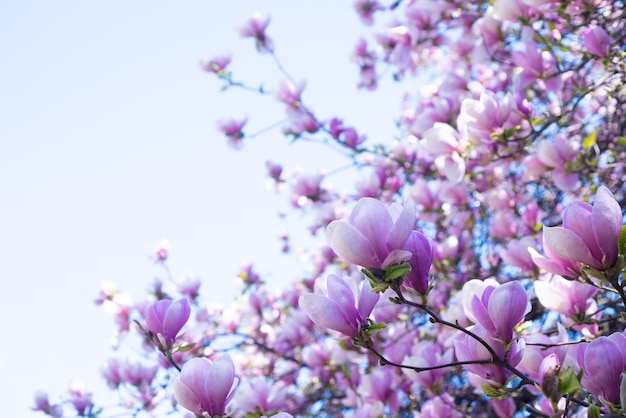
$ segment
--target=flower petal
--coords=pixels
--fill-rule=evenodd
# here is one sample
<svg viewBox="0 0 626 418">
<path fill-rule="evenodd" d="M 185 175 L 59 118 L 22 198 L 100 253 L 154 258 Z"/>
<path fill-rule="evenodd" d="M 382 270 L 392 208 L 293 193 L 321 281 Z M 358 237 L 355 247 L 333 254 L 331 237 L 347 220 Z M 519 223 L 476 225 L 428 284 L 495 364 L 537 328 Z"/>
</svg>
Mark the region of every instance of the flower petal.
<svg viewBox="0 0 626 418">
<path fill-rule="evenodd" d="M 356 320 L 357 313 L 355 305 L 355 297 L 352 289 L 348 283 L 337 275 L 332 274 L 327 277 L 327 283 L 328 297 L 337 304 L 342 311 L 344 311 L 345 315 L 351 320 L 354 316 L 355 326 L 357 325 Z"/>
<path fill-rule="evenodd" d="M 190 314 L 190 306 L 187 299 L 183 298 L 172 303 L 165 314 L 163 322 L 163 335 L 167 343 L 170 344 L 176 337 L 189 318 Z"/>
<path fill-rule="evenodd" d="M 389 231 L 386 237 L 386 246 L 388 250 L 394 250 L 403 248 L 415 226 L 416 220 L 416 211 L 415 206 L 411 201 L 406 201 L 402 208 L 402 210 Z"/>
<path fill-rule="evenodd" d="M 593 257 L 589 249 L 582 239 L 573 231 L 560 227 L 544 227 L 544 250 L 548 256 L 552 258 L 552 254 L 556 255 L 557 257 L 582 263 L 598 269 L 602 269 L 602 264 Z"/>
<path fill-rule="evenodd" d="M 190 388 L 180 381 L 179 377 L 173 376 L 170 381 L 174 394 L 176 400 L 181 406 L 195 414 L 200 415 L 202 414 L 201 405 L 200 399 L 196 395 Z"/>
<path fill-rule="evenodd" d="M 621 229 L 622 221 L 622 214 L 620 206 L 608 188 L 601 186 L 596 194 L 592 212 L 592 223 L 598 245 L 606 257 L 605 263 L 610 266 L 614 264 L 617 257 L 617 245 Z"/>
<path fill-rule="evenodd" d="M 358 310 L 361 320 L 364 321 L 368 318 L 378 301 L 381 294 L 371 292 L 372 288 L 368 280 L 363 280 L 361 286 L 358 303 Z"/>
<path fill-rule="evenodd" d="M 323 295 L 311 293 L 305 293 L 299 297 L 299 305 L 313 322 L 323 327 L 329 328 L 340 332 L 345 335 L 352 337 L 356 336 L 358 331 L 353 322 L 348 319 L 342 309 L 333 301 Z"/>
<path fill-rule="evenodd" d="M 212 363 L 205 381 L 204 393 L 212 408 L 209 411 L 210 415 L 224 415 L 227 398 L 233 388 L 233 382 L 235 378 L 235 373 L 234 364 L 231 357 L 227 354 L 222 354 Z"/>
<path fill-rule="evenodd" d="M 382 263 L 376 252 L 367 238 L 362 233 L 349 223 L 343 220 L 337 220 L 330 223 L 326 229 L 326 238 L 335 253 L 346 262 L 356 264 L 368 268 L 380 268 Z"/>
<path fill-rule="evenodd" d="M 498 337 L 506 342 L 510 342 L 513 336 L 513 329 L 517 323 L 519 323 L 530 310 L 529 299 L 524 287 L 518 282 L 508 282 L 496 288 L 490 296 L 488 307 L 489 315 L 497 331 Z"/>
<path fill-rule="evenodd" d="M 393 224 L 391 216 L 386 206 L 381 202 L 375 199 L 366 197 L 359 200 L 355 206 L 349 217 L 349 222 L 359 231 L 364 235 L 371 244 L 379 258 L 383 259 L 387 256 L 388 252 L 386 245 L 386 240 L 389 232 Z"/>
</svg>

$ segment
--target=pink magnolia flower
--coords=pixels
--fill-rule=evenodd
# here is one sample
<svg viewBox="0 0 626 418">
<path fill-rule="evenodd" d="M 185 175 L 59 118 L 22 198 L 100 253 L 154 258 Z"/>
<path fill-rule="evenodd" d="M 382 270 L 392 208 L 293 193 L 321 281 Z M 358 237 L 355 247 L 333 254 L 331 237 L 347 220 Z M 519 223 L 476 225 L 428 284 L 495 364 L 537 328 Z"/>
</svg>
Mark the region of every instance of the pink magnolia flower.
<svg viewBox="0 0 626 418">
<path fill-rule="evenodd" d="M 484 144 L 490 144 L 494 142 L 493 134 L 502 134 L 505 128 L 509 128 L 512 124 L 506 122 L 512 116 L 513 105 L 511 96 L 507 95 L 502 99 L 498 100 L 493 92 L 485 89 L 480 95 L 478 100 L 468 98 L 463 100 L 457 120 L 459 130 L 465 140 L 470 140 L 477 141 Z"/>
<path fill-rule="evenodd" d="M 533 248 L 536 244 L 535 240 L 531 237 L 524 237 L 518 240 L 516 239 L 509 240 L 505 246 L 499 248 L 498 253 L 504 262 L 512 266 L 514 266 L 528 272 L 533 272 L 536 268 L 536 266 L 532 260 L 531 254 L 528 250 L 528 248 Z"/>
<path fill-rule="evenodd" d="M 523 344 L 516 342 L 510 345 L 507 352 L 501 341 L 493 337 L 491 333 L 478 324 L 468 329 L 473 333 L 479 337 L 490 346 L 501 360 L 507 360 L 510 365 L 515 366 L 520 362 L 523 354 Z M 459 333 L 454 341 L 455 353 L 456 359 L 460 362 L 482 360 L 490 360 L 492 357 L 487 348 L 480 343 L 474 338 L 464 333 Z M 490 363 L 484 364 L 471 364 L 463 365 L 463 368 L 469 372 L 474 374 L 485 380 L 487 384 L 498 386 L 504 384 L 513 373 L 502 366 Z"/>
<path fill-rule="evenodd" d="M 205 72 L 214 73 L 218 75 L 223 75 L 228 65 L 231 61 L 231 55 L 223 55 L 215 57 L 207 62 L 202 62 L 201 65 L 202 68 Z"/>
<path fill-rule="evenodd" d="M 223 119 L 218 121 L 217 124 L 218 129 L 228 138 L 228 145 L 236 149 L 241 149 L 243 145 L 243 139 L 245 135 L 243 132 L 243 128 L 247 121 L 246 117 L 238 119 L 237 118 Z"/>
<path fill-rule="evenodd" d="M 361 21 L 367 25 L 372 25 L 374 21 L 373 18 L 373 14 L 377 11 L 384 10 L 384 7 L 375 0 L 358 0 L 354 3 L 354 7 Z"/>
<path fill-rule="evenodd" d="M 173 302 L 167 299 L 160 300 L 153 303 L 144 310 L 143 315 L 146 322 L 145 329 L 153 335 L 153 340 L 156 346 L 162 351 L 170 349 L 177 337 L 179 332 L 188 320 L 190 315 L 190 306 L 188 300 L 185 298 Z"/>
<path fill-rule="evenodd" d="M 412 256 L 411 252 L 403 249 L 413 231 L 416 220 L 416 212 L 413 204 L 406 204 L 402 206 L 395 204 L 388 207 L 376 199 L 364 197 L 358 201 L 347 220 L 336 220 L 330 223 L 326 230 L 326 238 L 332 248 L 338 256 L 348 262 L 372 269 L 380 269 L 409 260 Z"/>
<path fill-rule="evenodd" d="M 501 20 L 506 20 L 516 22 L 519 18 L 527 16 L 527 6 L 525 6 L 521 0 L 496 0 L 493 4 L 493 14 L 494 18 Z"/>
<path fill-rule="evenodd" d="M 171 380 L 175 398 L 184 408 L 202 417 L 208 417 L 223 416 L 227 406 L 234 394 L 239 381 L 235 374 L 234 364 L 229 354 L 222 354 L 212 362 L 205 358 L 193 358 L 184 364 L 179 377 L 174 376 Z"/>
<path fill-rule="evenodd" d="M 593 26 L 585 29 L 582 33 L 582 40 L 585 47 L 589 52 L 601 58 L 605 58 L 608 54 L 610 41 L 610 37 L 604 29 L 598 26 Z"/>
<path fill-rule="evenodd" d="M 264 413 L 286 409 L 286 399 L 288 398 L 287 387 L 283 381 L 272 384 L 269 378 L 262 378 L 258 377 L 250 380 L 240 386 L 233 400 L 233 405 L 240 411 L 250 413 Z"/>
<path fill-rule="evenodd" d="M 349 337 L 356 337 L 364 326 L 368 325 L 368 318 L 379 299 L 379 294 L 371 292 L 372 288 L 367 280 L 362 280 L 359 286 L 351 285 L 340 277 L 332 274 L 327 277 L 327 287 L 328 295 L 313 293 L 306 293 L 300 296 L 299 305 L 306 313 L 312 321 L 321 326 L 338 331 Z"/>
<path fill-rule="evenodd" d="M 552 310 L 571 318 L 586 314 L 590 309 L 595 310 L 595 303 L 592 298 L 598 293 L 598 288 L 584 283 L 565 279 L 560 276 L 553 276 L 549 281 L 539 280 L 534 282 L 535 293 L 541 304 L 548 309 Z"/>
<path fill-rule="evenodd" d="M 274 98 L 290 107 L 297 108 L 301 107 L 301 94 L 307 84 L 303 81 L 296 85 L 286 80 L 282 80 L 279 84 L 279 86 L 273 93 Z"/>
<path fill-rule="evenodd" d="M 532 250 L 534 262 L 541 268 L 549 272 L 567 277 L 579 277 L 581 264 L 586 265 L 600 271 L 608 270 L 616 261 L 618 254 L 618 243 L 622 222 L 622 215 L 621 208 L 610 191 L 604 185 L 598 189 L 593 206 L 583 201 L 575 201 L 566 208 L 563 214 L 563 227 L 543 227 L 543 248 L 548 258 L 544 258 Z"/>
<path fill-rule="evenodd" d="M 397 388 L 399 384 L 398 376 L 392 368 L 383 368 L 377 367 L 371 372 L 363 376 L 357 391 L 367 403 L 375 403 L 379 401 L 388 407 L 392 413 L 396 412 L 399 406 L 398 392 Z"/>
<path fill-rule="evenodd" d="M 83 382 L 79 380 L 74 380 L 70 382 L 68 390 L 69 396 L 69 400 L 72 405 L 76 411 L 78 416 L 91 416 L 95 406 L 92 400 L 92 393 L 85 390 L 85 386 Z"/>
<path fill-rule="evenodd" d="M 576 185 L 578 181 L 578 174 L 569 171 L 567 168 L 575 159 L 579 151 L 579 145 L 575 142 L 569 141 L 558 135 L 553 141 L 544 140 L 540 142 L 537 148 L 537 154 L 539 161 L 548 167 L 553 168 L 552 179 L 557 187 L 565 191 L 573 189 Z"/>
<path fill-rule="evenodd" d="M 339 142 L 351 148 L 355 149 L 362 143 L 366 140 L 366 137 L 362 135 L 358 135 L 355 128 L 351 127 L 346 127 L 341 119 L 333 118 L 329 123 L 329 130 L 332 137 Z"/>
<path fill-rule="evenodd" d="M 265 32 L 270 21 L 269 16 L 264 16 L 260 13 L 254 13 L 250 18 L 243 26 L 239 28 L 239 32 L 242 37 L 247 37 L 254 38 L 256 42 L 256 47 L 259 52 L 264 53 L 273 52 L 273 42 L 271 38 L 267 36 Z"/>
<path fill-rule="evenodd" d="M 444 417 L 451 418 L 458 418 L 462 417 L 461 412 L 457 411 L 454 406 L 454 399 L 447 399 L 448 402 L 444 402 L 441 396 L 437 396 L 427 401 L 422 405 L 421 410 L 414 415 L 417 418 L 440 418 Z"/>
<path fill-rule="evenodd" d="M 441 344 L 428 341 L 420 341 L 413 347 L 409 356 L 405 356 L 402 362 L 404 364 L 416 367 L 430 367 L 439 365 L 450 364 L 453 360 L 453 349 L 444 349 Z M 442 368 L 415 373 L 412 369 L 402 369 L 403 373 L 410 379 L 418 383 L 427 390 L 435 389 L 437 384 L 441 383 L 442 378 L 450 369 Z"/>
<path fill-rule="evenodd" d="M 518 282 L 509 282 L 502 285 L 494 286 L 485 286 L 480 293 L 473 294 L 469 307 L 469 313 L 468 317 L 472 317 L 488 332 L 494 337 L 507 343 L 513 340 L 514 334 L 514 328 L 525 316 L 530 310 L 530 304 L 528 296 L 523 286 Z M 464 285 L 463 290 L 463 296 L 465 304 L 468 296 L 467 292 L 471 293 L 470 289 L 477 283 L 473 280 Z M 481 291 L 480 287 L 476 287 L 476 290 Z"/>
<path fill-rule="evenodd" d="M 30 409 L 36 411 L 40 411 L 55 418 L 59 418 L 63 416 L 63 410 L 61 405 L 51 405 L 49 401 L 47 393 L 42 391 L 35 391 L 35 406 Z"/>
<path fill-rule="evenodd" d="M 538 83 L 539 87 L 551 91 L 555 91 L 562 85 L 561 78 L 558 74 L 555 55 L 547 51 L 543 51 L 534 41 L 529 41 L 524 44 L 524 50 L 513 51 L 512 58 L 515 64 L 523 69 L 516 80 L 518 84 L 517 89 L 522 90 L 532 83 Z"/>
<path fill-rule="evenodd" d="M 614 404 L 620 404 L 620 392 L 621 376 L 625 369 L 626 365 L 623 352 L 619 345 L 613 338 L 602 336 L 587 344 L 580 344 L 577 353 L 578 361 L 584 372 L 581 382 L 583 387 L 594 395 Z M 622 340 L 622 344 L 626 341 Z"/>
</svg>

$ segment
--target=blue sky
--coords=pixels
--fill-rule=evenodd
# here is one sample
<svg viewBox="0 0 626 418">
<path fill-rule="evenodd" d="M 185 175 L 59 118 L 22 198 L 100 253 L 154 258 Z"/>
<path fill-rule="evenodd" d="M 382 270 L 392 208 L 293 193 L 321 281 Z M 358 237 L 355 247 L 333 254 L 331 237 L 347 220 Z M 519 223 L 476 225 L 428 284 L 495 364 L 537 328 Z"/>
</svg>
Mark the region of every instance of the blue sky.
<svg viewBox="0 0 626 418">
<path fill-rule="evenodd" d="M 280 121 L 282 108 L 269 99 L 238 91 L 219 92 L 220 82 L 199 70 L 199 62 L 230 50 L 236 79 L 273 88 L 281 80 L 269 57 L 255 54 L 252 40 L 240 39 L 235 30 L 256 10 L 273 16 L 268 33 L 273 37 L 279 56 L 295 78 L 308 80 L 304 98 L 322 119 L 338 115 L 379 143 L 393 136 L 393 119 L 399 111 L 399 89 L 386 96 L 356 91 L 357 70 L 348 57 L 359 36 L 369 33 L 352 11 L 352 2 L 208 1 L 44 1 L 28 0 L 0 5 L 0 183 L 0 277 L 5 291 L 0 313 L 4 335 L 0 342 L 0 415 L 15 417 L 44 416 L 30 412 L 35 389 L 48 390 L 53 400 L 65 393 L 69 379 L 80 378 L 95 395 L 96 402 L 103 402 L 104 385 L 96 370 L 112 352 L 106 343 L 114 328 L 111 318 L 91 303 L 104 280 L 112 280 L 138 298 L 159 271 L 147 257 L 163 237 L 171 241 L 170 267 L 176 277 L 187 274 L 202 278 L 215 300 L 225 302 L 234 294 L 237 266 L 246 258 L 277 285 L 297 277 L 298 264 L 280 255 L 278 235 L 286 228 L 297 237 L 303 225 L 281 223 L 275 213 L 288 207 L 283 199 L 266 190 L 265 160 L 282 161 L 287 169 L 300 163 L 305 171 L 332 170 L 344 162 L 324 149 L 305 144 L 287 147 L 277 129 L 253 140 L 240 152 L 227 147 L 225 139 L 216 131 L 215 120 L 233 115 L 249 116 L 248 133 Z"/>
</svg>

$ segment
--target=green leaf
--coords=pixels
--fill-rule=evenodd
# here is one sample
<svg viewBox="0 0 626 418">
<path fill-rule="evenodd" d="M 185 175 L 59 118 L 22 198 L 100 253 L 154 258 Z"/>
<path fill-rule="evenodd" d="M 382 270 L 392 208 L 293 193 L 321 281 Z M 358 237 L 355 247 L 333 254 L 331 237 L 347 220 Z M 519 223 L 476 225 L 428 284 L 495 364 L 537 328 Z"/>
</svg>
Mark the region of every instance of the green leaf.
<svg viewBox="0 0 626 418">
<path fill-rule="evenodd" d="M 370 320 L 367 321 L 371 321 L 370 322 L 366 329 L 367 333 L 371 335 L 381 330 L 386 328 L 386 324 L 383 322 L 379 323 L 375 323 Z"/>
<path fill-rule="evenodd" d="M 483 385 L 482 387 L 483 393 L 487 396 L 491 398 L 500 398 L 506 395 L 506 391 L 499 389 L 494 388 L 488 385 Z"/>
<path fill-rule="evenodd" d="M 574 372 L 573 367 L 569 367 L 561 376 L 561 389 L 562 393 L 574 393 L 581 388 L 578 376 Z"/>
<path fill-rule="evenodd" d="M 619 253 L 625 255 L 626 257 L 626 225 L 623 225 L 621 229 L 618 242 L 618 249 Z"/>
<path fill-rule="evenodd" d="M 186 352 L 192 349 L 196 344 L 197 343 L 191 343 L 187 344 L 184 344 L 176 348 L 175 352 Z"/>
<path fill-rule="evenodd" d="M 597 138 L 597 134 L 595 130 L 594 130 L 586 137 L 582 144 L 584 149 L 588 150 L 590 148 L 596 144 Z"/>
<path fill-rule="evenodd" d="M 369 280 L 370 284 L 373 289 L 375 288 L 382 282 L 382 278 L 377 276 L 377 271 L 373 271 L 362 267 L 361 271 L 365 277 Z"/>
<path fill-rule="evenodd" d="M 388 282 L 392 281 L 396 279 L 405 277 L 411 270 L 411 266 L 406 262 L 402 262 L 402 263 L 388 267 L 385 270 L 384 277 L 384 281 Z"/>
<path fill-rule="evenodd" d="M 590 418 L 601 418 L 600 411 L 598 407 L 594 405 L 590 405 L 588 408 L 587 413 L 587 417 Z"/>
</svg>

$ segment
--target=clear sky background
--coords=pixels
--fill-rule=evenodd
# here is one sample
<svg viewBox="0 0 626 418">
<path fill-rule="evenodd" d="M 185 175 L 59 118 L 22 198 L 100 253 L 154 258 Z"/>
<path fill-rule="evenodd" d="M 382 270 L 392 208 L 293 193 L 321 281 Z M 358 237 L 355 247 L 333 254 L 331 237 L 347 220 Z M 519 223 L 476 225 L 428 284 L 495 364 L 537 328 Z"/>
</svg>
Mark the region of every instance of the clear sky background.
<svg viewBox="0 0 626 418">
<path fill-rule="evenodd" d="M 280 254 L 279 234 L 285 230 L 302 235 L 306 224 L 279 222 L 277 212 L 287 208 L 286 201 L 266 189 L 265 160 L 283 162 L 287 170 L 298 164 L 306 171 L 331 171 L 346 162 L 324 148 L 303 144 L 288 147 L 277 129 L 246 143 L 242 152 L 227 147 L 225 138 L 215 128 L 216 120 L 233 115 L 248 115 L 248 134 L 272 124 L 283 118 L 282 105 L 243 91 L 220 92 L 220 82 L 200 70 L 199 61 L 230 51 L 233 55 L 232 69 L 237 79 L 274 88 L 281 78 L 269 57 L 255 54 L 252 39 L 241 39 L 235 30 L 256 10 L 273 16 L 267 33 L 274 39 L 279 58 L 295 78 L 308 80 L 304 98 L 321 119 L 339 115 L 377 142 L 388 142 L 394 133 L 393 122 L 399 111 L 399 89 L 385 95 L 356 91 L 357 70 L 348 58 L 359 37 L 369 33 L 354 13 L 351 1 L 290 2 L 286 1 L 126 1 L 28 0 L 0 3 L 0 282 L 2 286 L 0 356 L 0 417 L 44 416 L 30 411 L 35 389 L 47 390 L 53 401 L 65 394 L 68 380 L 79 377 L 94 394 L 96 403 L 104 402 L 105 387 L 97 369 L 113 352 L 106 343 L 114 329 L 112 318 L 92 302 L 104 280 L 112 280 L 138 299 L 155 275 L 163 275 L 147 257 L 163 237 L 170 241 L 170 267 L 175 277 L 187 275 L 203 278 L 204 294 L 224 303 L 236 293 L 235 278 L 241 259 L 247 259 L 276 286 L 298 277 L 298 263 Z"/>
</svg>

